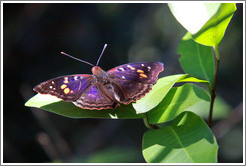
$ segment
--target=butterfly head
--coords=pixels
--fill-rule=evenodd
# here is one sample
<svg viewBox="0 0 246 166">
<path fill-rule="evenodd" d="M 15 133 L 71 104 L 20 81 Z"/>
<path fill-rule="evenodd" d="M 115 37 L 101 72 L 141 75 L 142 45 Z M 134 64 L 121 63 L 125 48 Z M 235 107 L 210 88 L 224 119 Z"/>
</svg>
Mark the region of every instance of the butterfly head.
<svg viewBox="0 0 246 166">
<path fill-rule="evenodd" d="M 99 67 L 98 66 L 94 66 L 92 69 L 93 76 L 94 75 L 100 77 L 106 76 L 109 74 L 103 70 Z"/>
</svg>

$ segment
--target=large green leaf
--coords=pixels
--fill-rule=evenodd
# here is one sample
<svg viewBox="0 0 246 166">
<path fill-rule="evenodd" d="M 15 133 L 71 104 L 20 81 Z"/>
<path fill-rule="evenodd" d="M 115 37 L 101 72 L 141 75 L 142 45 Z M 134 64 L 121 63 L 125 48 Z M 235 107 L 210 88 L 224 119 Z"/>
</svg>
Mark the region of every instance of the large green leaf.
<svg viewBox="0 0 246 166">
<path fill-rule="evenodd" d="M 178 47 L 178 52 L 181 56 L 179 60 L 182 67 L 185 72 L 196 77 L 209 81 L 211 87 L 213 82 L 214 76 L 214 66 L 215 66 L 214 62 L 214 58 L 213 54 L 212 49 L 211 47 L 201 45 L 197 43 L 191 38 L 190 39 L 189 34 L 186 34 L 180 43 Z"/>
<path fill-rule="evenodd" d="M 229 114 L 231 109 L 230 105 L 219 96 L 217 95 L 214 102 L 213 115 L 213 120 L 217 120 L 219 119 L 226 118 Z M 209 114 L 210 102 L 203 100 L 186 109 L 187 111 L 191 111 L 195 113 L 201 117 L 205 119 L 208 119 Z"/>
<path fill-rule="evenodd" d="M 169 3 L 168 5 L 172 13 L 179 23 L 186 29 L 193 34 L 197 33 L 205 24 L 216 12 L 219 8 L 221 4 L 219 3 L 204 3 L 184 2 L 175 2 L 173 3 Z"/>
<path fill-rule="evenodd" d="M 196 3 L 192 2 L 188 3 L 183 3 L 177 2 L 179 3 L 172 3 L 168 5 L 171 11 L 175 17 L 193 36 L 193 37 L 198 43 L 209 46 L 214 46 L 219 45 L 224 35 L 226 29 L 233 15 L 236 10 L 236 6 L 235 3 Z"/>
<path fill-rule="evenodd" d="M 173 75 L 164 77 L 158 80 L 156 84 L 154 85 L 152 90 L 143 98 L 139 100 L 135 103 L 133 105 L 137 113 L 143 113 L 147 112 L 157 106 L 163 99 L 175 83 L 179 80 L 188 76 L 185 74 L 176 74 L 178 75 Z"/>
<path fill-rule="evenodd" d="M 159 105 L 150 111 L 148 113 L 149 122 L 152 123 L 161 123 L 166 122 L 172 120 L 181 113 L 188 108 L 197 103 L 203 100 L 207 101 L 211 100 L 210 99 L 207 93 L 200 87 L 193 84 L 186 84 L 184 85 L 179 87 L 175 87 L 171 89 L 165 97 L 160 103 Z"/>
<path fill-rule="evenodd" d="M 159 129 L 150 130 L 145 133 L 143 137 L 143 155 L 146 161 L 152 163 L 213 163 L 217 162 L 217 157 L 218 145 L 214 136 L 212 132 L 206 124 L 200 117 L 195 114 L 191 112 L 183 112 L 168 125 Z"/>
<path fill-rule="evenodd" d="M 236 6 L 235 3 L 222 3 L 216 13 L 201 29 L 200 31 L 195 34 L 193 34 L 193 37 L 198 43 L 209 46 L 216 46 L 220 44 L 222 39 L 223 39 L 225 31 L 233 15 L 236 10 Z M 209 4 L 212 5 L 214 4 Z"/>
<path fill-rule="evenodd" d="M 76 107 L 73 103 L 69 102 L 65 102 L 53 96 L 37 94 L 28 101 L 26 102 L 25 106 L 40 108 L 47 111 L 61 115 L 66 117 L 75 118 L 104 118 L 119 119 L 124 118 L 122 119 L 141 118 L 145 117 L 145 115 L 143 114 L 137 114 L 131 104 L 127 105 L 122 105 L 114 110 L 110 109 L 104 110 L 92 110 L 82 109 L 78 107 Z"/>
</svg>

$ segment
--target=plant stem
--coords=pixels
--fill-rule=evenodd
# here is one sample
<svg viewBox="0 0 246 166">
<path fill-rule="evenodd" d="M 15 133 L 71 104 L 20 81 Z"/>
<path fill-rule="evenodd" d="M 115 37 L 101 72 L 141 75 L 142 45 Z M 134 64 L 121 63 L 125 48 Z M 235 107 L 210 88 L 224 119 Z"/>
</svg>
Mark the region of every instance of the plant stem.
<svg viewBox="0 0 246 166">
<path fill-rule="evenodd" d="M 148 120 L 148 116 L 146 112 L 146 117 L 143 118 L 143 119 L 145 126 L 149 129 L 159 129 L 159 127 L 158 126 L 154 124 L 150 124 Z"/>
<path fill-rule="evenodd" d="M 220 56 L 218 48 L 218 46 L 217 46 L 213 47 L 213 48 L 215 55 L 215 71 L 213 83 L 211 91 L 211 94 L 210 109 L 208 121 L 208 126 L 211 127 L 212 119 L 213 109 L 214 101 L 216 97 L 216 86 L 218 74 L 218 70 L 219 66 Z"/>
</svg>

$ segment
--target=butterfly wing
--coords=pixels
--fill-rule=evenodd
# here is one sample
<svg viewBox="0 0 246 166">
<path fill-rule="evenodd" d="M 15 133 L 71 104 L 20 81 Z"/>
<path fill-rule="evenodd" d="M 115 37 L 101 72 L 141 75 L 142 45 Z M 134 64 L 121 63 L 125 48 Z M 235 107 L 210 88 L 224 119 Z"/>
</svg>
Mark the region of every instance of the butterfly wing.
<svg viewBox="0 0 246 166">
<path fill-rule="evenodd" d="M 98 110 L 105 109 L 112 109 L 116 108 L 119 104 L 117 100 L 114 97 L 114 95 L 110 84 L 106 84 L 97 83 L 93 84 L 92 84 L 80 97 L 77 101 L 73 102 L 76 106 L 86 109 L 94 109 Z"/>
<path fill-rule="evenodd" d="M 127 80 L 123 80 L 116 78 L 115 78 L 111 80 L 113 82 L 111 83 L 114 91 L 115 97 L 119 102 L 124 104 L 128 104 L 131 102 L 135 102 L 139 99 L 146 95 L 146 93 L 147 93 L 151 90 L 153 85 L 151 84 L 147 84 L 135 82 Z"/>
<path fill-rule="evenodd" d="M 98 109 L 96 110 L 111 108 L 115 108 L 119 105 L 115 98 L 114 98 L 111 86 L 110 84 L 104 85 L 99 83 L 95 83 L 95 78 L 90 75 L 83 74 L 81 75 L 76 75 L 62 76 L 44 82 L 38 85 L 34 88 L 35 91 L 42 94 L 49 94 L 55 96 L 64 100 L 64 101 L 73 102 L 75 105 L 84 109 Z"/>
<path fill-rule="evenodd" d="M 108 71 L 112 86 L 113 86 L 114 92 L 117 96 L 116 97 L 121 103 L 125 104 L 129 104 L 130 102 L 134 102 L 139 99 L 146 95 L 152 88 L 153 84 L 155 84 L 158 78 L 159 73 L 164 70 L 163 69 L 163 64 L 159 62 L 140 62 L 136 63 L 131 63 L 119 66 L 112 69 Z"/>
<path fill-rule="evenodd" d="M 34 88 L 35 91 L 42 94 L 49 94 L 55 96 L 64 100 L 65 101 L 76 101 L 87 88 L 91 85 L 91 81 L 92 77 L 91 75 L 81 74 L 77 74 L 75 75 L 71 75 L 58 77 L 41 83 Z"/>
<path fill-rule="evenodd" d="M 118 66 L 108 71 L 109 74 L 116 77 L 120 78 L 122 80 L 127 80 L 135 82 L 143 83 L 148 84 L 155 84 L 158 78 L 159 73 L 164 70 L 164 67 L 163 63 L 157 62 L 137 62 L 135 63 L 131 63 Z"/>
</svg>

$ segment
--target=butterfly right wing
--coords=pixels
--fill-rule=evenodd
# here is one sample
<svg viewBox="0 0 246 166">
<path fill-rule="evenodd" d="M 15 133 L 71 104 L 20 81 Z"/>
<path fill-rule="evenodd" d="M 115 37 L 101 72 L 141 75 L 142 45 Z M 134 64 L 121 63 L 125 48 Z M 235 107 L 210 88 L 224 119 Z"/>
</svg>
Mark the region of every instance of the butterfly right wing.
<svg viewBox="0 0 246 166">
<path fill-rule="evenodd" d="M 41 83 L 35 87 L 34 88 L 33 90 L 39 93 L 44 94 L 49 94 L 55 96 L 64 100 L 65 101 L 76 101 L 82 94 L 91 84 L 92 76 L 87 74 L 74 74 L 76 75 L 71 75 L 58 77 Z"/>
<path fill-rule="evenodd" d="M 135 63 L 131 63 L 118 66 L 108 71 L 109 76 L 113 86 L 115 94 L 117 94 L 117 97 L 120 102 L 124 104 L 129 104 L 130 102 L 134 102 L 139 99 L 146 95 L 152 88 L 153 84 L 155 84 L 158 78 L 159 73 L 164 70 L 164 66 L 162 63 L 158 62 L 137 62 Z"/>
</svg>

